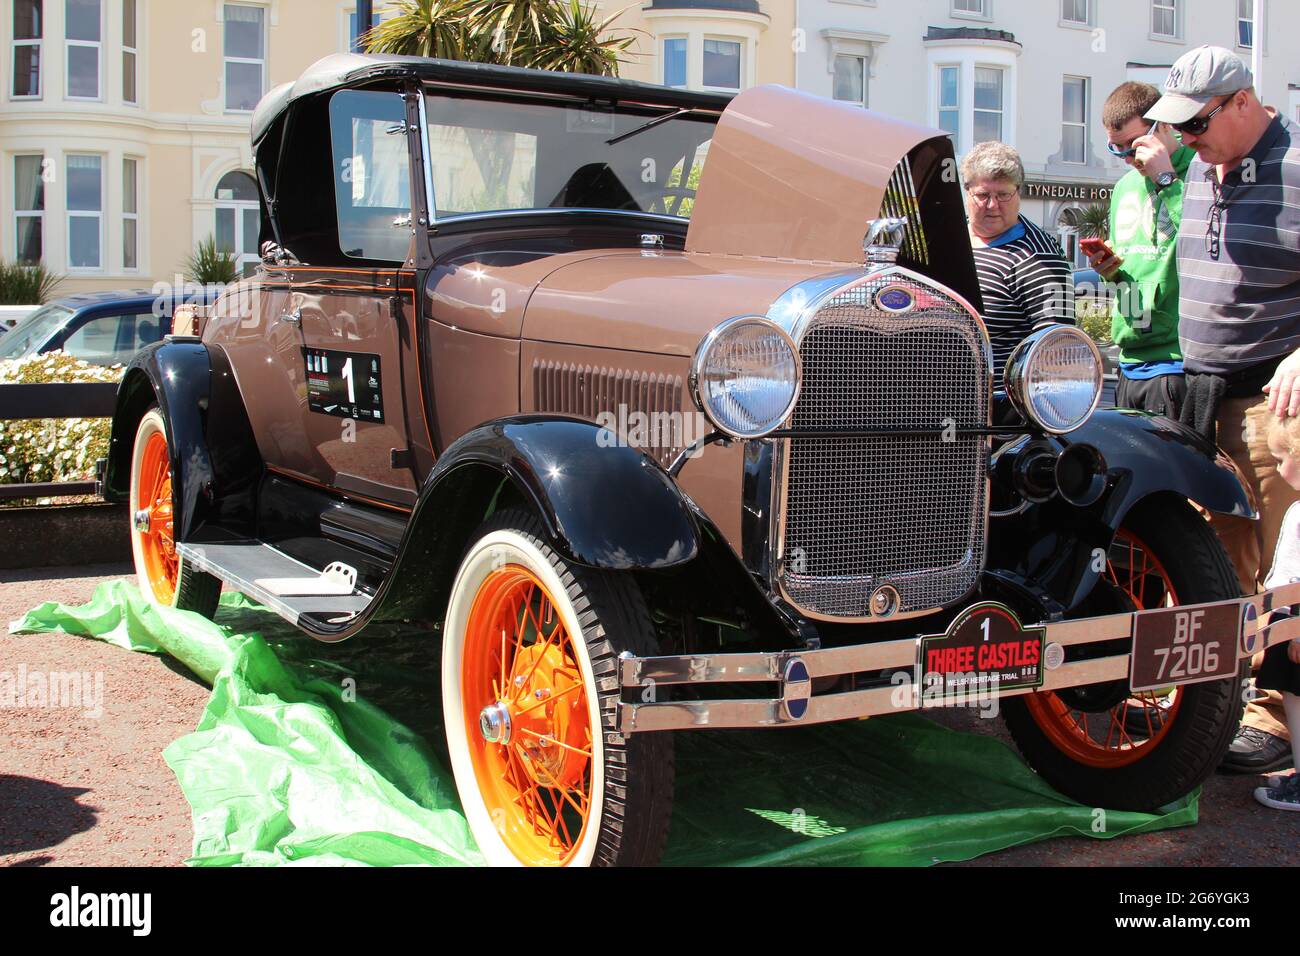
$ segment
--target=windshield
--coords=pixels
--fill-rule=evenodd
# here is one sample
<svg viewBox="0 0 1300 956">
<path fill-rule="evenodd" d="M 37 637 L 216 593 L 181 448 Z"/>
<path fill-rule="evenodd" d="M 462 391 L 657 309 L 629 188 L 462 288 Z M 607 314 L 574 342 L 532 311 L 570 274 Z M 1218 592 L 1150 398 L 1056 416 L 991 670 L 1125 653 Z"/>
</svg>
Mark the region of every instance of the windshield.
<svg viewBox="0 0 1300 956">
<path fill-rule="evenodd" d="M 56 305 L 48 305 L 34 312 L 21 321 L 12 329 L 0 337 L 0 360 L 16 359 L 34 353 L 49 340 L 51 336 L 61 328 L 66 320 L 73 313 L 69 309 Z"/>
<path fill-rule="evenodd" d="M 718 113 L 633 104 L 599 105 L 428 94 L 426 104 L 433 185 L 438 220 L 476 213 L 554 208 L 617 210 L 689 218 Z"/>
</svg>

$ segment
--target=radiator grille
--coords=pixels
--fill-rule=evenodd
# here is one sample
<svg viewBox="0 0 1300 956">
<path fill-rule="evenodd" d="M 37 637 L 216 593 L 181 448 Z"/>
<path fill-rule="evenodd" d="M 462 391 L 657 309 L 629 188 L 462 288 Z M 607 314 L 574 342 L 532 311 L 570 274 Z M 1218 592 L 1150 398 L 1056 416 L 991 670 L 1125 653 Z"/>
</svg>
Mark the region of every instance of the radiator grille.
<svg viewBox="0 0 1300 956">
<path fill-rule="evenodd" d="M 871 280 L 839 294 L 819 308 L 799 341 L 803 365 L 803 391 L 790 423 L 796 428 L 922 430 L 926 433 L 843 439 L 795 439 L 787 441 L 781 583 L 791 602 L 820 617 L 865 618 L 872 590 L 888 582 L 901 592 L 900 612 L 915 612 L 952 604 L 970 591 L 982 566 L 985 550 L 987 437 L 957 433 L 958 427 L 987 425 L 989 377 L 986 338 L 976 319 L 955 302 L 917 282 L 896 276 Z M 917 307 L 901 316 L 876 308 L 874 294 L 886 285 L 906 287 L 916 298 Z"/>
<path fill-rule="evenodd" d="M 687 422 L 683 410 L 683 381 L 681 377 L 652 372 L 537 359 L 533 365 L 534 395 L 538 411 L 568 414 L 596 422 L 603 415 L 616 424 L 615 430 L 634 447 L 640 449 L 666 467 L 686 445 L 686 436 L 693 440 L 699 435 L 684 436 L 693 422 Z"/>
</svg>

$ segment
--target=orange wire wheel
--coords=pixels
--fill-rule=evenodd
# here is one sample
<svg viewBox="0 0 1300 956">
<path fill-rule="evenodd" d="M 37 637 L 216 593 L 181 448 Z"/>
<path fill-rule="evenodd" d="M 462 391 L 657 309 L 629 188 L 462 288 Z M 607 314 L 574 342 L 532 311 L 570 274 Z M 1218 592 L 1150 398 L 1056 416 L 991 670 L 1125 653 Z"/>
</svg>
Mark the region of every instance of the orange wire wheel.
<svg viewBox="0 0 1300 956">
<path fill-rule="evenodd" d="M 193 570 L 177 550 L 176 533 L 178 518 L 175 509 L 174 485 L 165 425 L 160 411 L 155 407 L 146 412 L 137 428 L 131 461 L 130 510 L 132 550 L 139 586 L 143 595 L 156 604 L 195 611 L 209 618 L 214 615 L 219 602 L 222 581 L 206 573 Z"/>
<path fill-rule="evenodd" d="M 573 640 L 546 585 L 527 567 L 510 565 L 491 572 L 480 586 L 470 611 L 466 633 L 462 688 L 463 714 L 477 786 L 505 844 L 520 862 L 535 865 L 562 865 L 570 861 L 583 835 L 591 811 L 593 738 L 586 684 Z"/>
<path fill-rule="evenodd" d="M 453 581 L 442 628 L 442 706 L 448 753 L 467 828 L 485 862 L 491 865 L 566 866 L 650 865 L 658 861 L 665 845 L 671 813 L 674 771 L 671 733 L 621 734 L 618 723 L 622 689 L 617 678 L 621 655 L 656 656 L 659 650 L 654 622 L 635 577 L 573 563 L 556 552 L 549 529 L 529 510 L 509 507 L 492 515 L 473 533 Z"/>
<path fill-rule="evenodd" d="M 1098 768 L 1110 768 L 1128 765 L 1151 753 L 1170 729 L 1183 697 L 1180 688 L 1130 694 L 1107 709 L 1088 711 L 1072 705 L 1068 695 L 1046 692 L 1027 695 L 1025 702 L 1032 716 L 1052 743 L 1079 763 Z M 1147 545 L 1129 529 L 1120 529 L 1109 552 L 1103 578 L 1138 611 L 1181 603 L 1168 573 Z"/>
<path fill-rule="evenodd" d="M 178 575 L 178 560 L 175 548 L 171 470 L 165 433 L 152 430 L 145 439 L 136 490 L 132 503 L 134 533 L 137 537 L 142 560 L 142 572 L 154 599 L 159 603 L 169 605 L 174 601 Z"/>
</svg>

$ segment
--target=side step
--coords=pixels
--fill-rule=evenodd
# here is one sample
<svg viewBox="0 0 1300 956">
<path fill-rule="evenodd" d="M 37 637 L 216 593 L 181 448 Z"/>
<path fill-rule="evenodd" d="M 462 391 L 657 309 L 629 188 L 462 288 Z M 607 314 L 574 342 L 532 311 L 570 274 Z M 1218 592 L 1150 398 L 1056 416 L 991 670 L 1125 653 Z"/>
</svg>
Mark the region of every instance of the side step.
<svg viewBox="0 0 1300 956">
<path fill-rule="evenodd" d="M 331 623 L 342 623 L 362 612 L 370 604 L 371 596 L 353 589 L 347 594 L 338 594 L 337 577 L 323 577 L 322 573 L 258 540 L 237 543 L 215 544 L 177 544 L 177 551 L 196 570 L 212 574 L 233 589 L 264 605 L 295 625 L 306 615 Z M 311 581 L 321 581 L 320 593 L 283 593 L 287 591 L 311 592 Z M 300 582 L 302 587 L 285 587 L 285 578 Z"/>
</svg>

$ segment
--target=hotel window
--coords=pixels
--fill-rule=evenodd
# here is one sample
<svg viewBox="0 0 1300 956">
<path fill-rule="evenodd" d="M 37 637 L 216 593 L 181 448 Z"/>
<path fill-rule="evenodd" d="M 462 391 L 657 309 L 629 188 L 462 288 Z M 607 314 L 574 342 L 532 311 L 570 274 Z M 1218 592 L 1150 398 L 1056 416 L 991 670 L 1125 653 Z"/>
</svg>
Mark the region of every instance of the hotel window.
<svg viewBox="0 0 1300 956">
<path fill-rule="evenodd" d="M 137 104 L 137 0 L 123 0 L 122 98 L 124 103 Z"/>
<path fill-rule="evenodd" d="M 237 268 L 244 274 L 249 274 L 260 260 L 258 253 L 258 239 L 260 224 L 260 213 L 257 184 L 250 174 L 240 171 L 233 171 L 224 175 L 219 182 L 215 194 L 215 239 L 217 247 L 234 255 Z"/>
<path fill-rule="evenodd" d="M 850 102 L 863 107 L 867 107 L 867 57 L 837 53 L 834 60 L 833 98 L 840 101 Z"/>
<path fill-rule="evenodd" d="M 224 66 L 226 111 L 246 112 L 254 110 L 264 91 L 265 57 L 265 10 L 260 7 L 231 4 L 224 4 Z"/>
<path fill-rule="evenodd" d="M 990 0 L 952 0 L 951 11 L 954 15 L 976 16 L 982 18 L 990 18 Z"/>
<path fill-rule="evenodd" d="M 100 59 L 102 42 L 102 0 L 65 0 L 65 11 L 66 97 L 78 99 L 100 99 Z"/>
<path fill-rule="evenodd" d="M 1082 24 L 1086 25 L 1091 23 L 1091 0 L 1062 0 L 1061 7 L 1061 20 L 1067 23 Z"/>
<path fill-rule="evenodd" d="M 974 73 L 974 117 L 973 128 L 975 144 L 986 141 L 1001 141 L 1003 128 L 1003 103 L 1004 71 L 998 68 L 988 67 L 976 67 Z"/>
<path fill-rule="evenodd" d="M 1242 48 L 1251 49 L 1253 45 L 1254 13 L 1254 0 L 1237 0 L 1237 45 Z"/>
<path fill-rule="evenodd" d="M 939 69 L 938 125 L 952 137 L 955 143 L 959 140 L 960 122 L 960 80 L 961 68 L 957 66 L 944 66 Z"/>
<path fill-rule="evenodd" d="M 67 155 L 66 182 L 68 248 L 68 266 L 73 269 L 98 269 L 102 267 L 102 226 L 103 194 L 102 157 L 95 155 Z"/>
<path fill-rule="evenodd" d="M 740 41 L 716 39 L 705 39 L 703 45 L 703 87 L 712 89 L 737 90 L 741 89 L 742 63 L 742 45 Z"/>
<path fill-rule="evenodd" d="M 138 194 L 138 164 L 136 159 L 123 159 L 123 269 L 128 270 L 136 270 L 138 266 L 139 219 Z"/>
<path fill-rule="evenodd" d="M 684 88 L 688 86 L 688 39 L 684 37 L 670 37 L 663 40 L 663 61 L 664 75 L 663 82 L 665 86 Z"/>
<path fill-rule="evenodd" d="M 42 0 L 15 0 L 13 11 L 13 70 L 11 92 L 12 97 L 40 97 L 40 69 L 43 29 L 43 9 Z"/>
<path fill-rule="evenodd" d="M 355 9 L 348 13 L 348 51 L 355 51 L 362 52 L 358 46 L 359 33 L 358 28 L 358 15 Z M 372 29 L 380 24 L 383 14 L 371 12 L 370 24 L 367 30 Z"/>
<path fill-rule="evenodd" d="M 1066 76 L 1063 83 L 1062 130 L 1062 158 L 1064 162 L 1082 164 L 1087 163 L 1087 138 L 1089 82 L 1087 78 Z"/>
<path fill-rule="evenodd" d="M 45 202 L 43 172 L 44 156 L 37 154 L 14 156 L 14 186 L 16 261 L 22 264 L 38 264 L 43 258 L 43 231 Z"/>
<path fill-rule="evenodd" d="M 1178 7 L 1178 0 L 1152 0 L 1151 15 L 1151 33 L 1156 37 L 1179 38 Z"/>
</svg>

